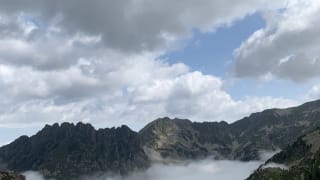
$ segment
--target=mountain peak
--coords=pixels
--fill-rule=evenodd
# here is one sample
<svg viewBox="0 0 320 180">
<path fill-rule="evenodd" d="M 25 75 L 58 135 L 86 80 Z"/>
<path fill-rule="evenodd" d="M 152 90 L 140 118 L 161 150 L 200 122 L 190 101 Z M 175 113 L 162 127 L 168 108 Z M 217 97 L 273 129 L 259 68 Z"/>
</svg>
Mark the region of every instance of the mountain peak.
<svg viewBox="0 0 320 180">
<path fill-rule="evenodd" d="M 66 179 L 70 179 L 78 177 L 85 174 L 110 171 L 124 174 L 135 169 L 142 169 L 148 167 L 149 161 L 141 146 L 141 143 L 137 133 L 133 131 L 126 126 L 122 126 L 118 128 L 110 128 L 95 130 L 90 124 L 78 123 L 76 125 L 72 123 L 62 123 L 61 125 L 55 124 L 51 126 L 47 125 L 35 135 L 30 137 L 22 136 L 12 143 L 4 147 L 0 148 L 0 160 L 6 163 L 6 168 L 14 171 L 21 172 L 31 170 L 40 172 L 49 178 Z"/>
</svg>

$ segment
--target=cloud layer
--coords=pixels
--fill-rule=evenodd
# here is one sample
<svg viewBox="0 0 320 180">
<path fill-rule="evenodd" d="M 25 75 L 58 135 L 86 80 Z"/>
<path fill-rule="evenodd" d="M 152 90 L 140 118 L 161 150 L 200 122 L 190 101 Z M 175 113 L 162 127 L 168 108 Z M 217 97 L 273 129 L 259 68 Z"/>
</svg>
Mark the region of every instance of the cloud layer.
<svg viewBox="0 0 320 180">
<path fill-rule="evenodd" d="M 189 70 L 187 66 L 180 64 L 169 65 L 162 62 L 140 59 L 130 64 L 130 69 L 115 68 L 114 71 L 101 72 L 97 75 L 87 74 L 82 70 L 90 67 L 75 67 L 61 71 L 40 71 L 24 67 L 14 68 L 10 66 L 0 66 L 0 73 L 4 79 L 0 84 L 4 90 L 1 97 L 3 100 L 0 104 L 2 112 L 0 116 L 1 126 L 31 125 L 67 121 L 81 121 L 93 123 L 97 126 L 109 126 L 127 124 L 137 130 L 153 119 L 165 116 L 185 118 L 201 121 L 218 121 L 223 120 L 231 122 L 253 112 L 273 107 L 284 107 L 296 105 L 294 101 L 285 99 L 268 97 L 250 97 L 236 101 L 223 89 L 223 81 L 216 77 Z"/>
<path fill-rule="evenodd" d="M 22 12 L 28 15 L 38 26 L 45 27 L 55 24 L 59 30 L 63 30 L 70 35 L 79 32 L 89 35 L 101 37 L 103 43 L 110 48 L 119 50 L 125 52 L 131 52 L 152 51 L 166 46 L 172 41 L 190 36 L 193 29 L 199 29 L 203 31 L 210 31 L 218 26 L 232 23 L 235 19 L 239 19 L 258 10 L 279 7 L 282 3 L 263 0 L 247 0 L 239 2 L 234 2 L 233 0 L 217 1 L 206 0 L 201 2 L 193 0 L 179 1 L 174 2 L 167 0 L 159 2 L 143 0 L 120 0 L 116 1 L 108 0 L 104 1 L 94 0 L 89 2 L 84 0 L 76 1 L 70 1 L 58 0 L 54 1 L 28 0 L 22 3 L 18 0 L 10 0 L 12 1 L 0 0 L 1 6 L 0 10 L 10 15 L 14 15 Z"/>
<path fill-rule="evenodd" d="M 319 99 L 320 97 L 320 85 L 316 84 L 318 85 L 314 85 L 308 93 L 308 95 L 307 93 L 308 98 L 313 100 L 315 99 Z"/>
<path fill-rule="evenodd" d="M 319 36 L 320 30 L 320 20 L 318 16 L 320 12 L 320 2 L 317 0 L 309 0 L 305 1 L 295 0 L 290 0 L 285 9 L 279 11 L 266 14 L 265 17 L 267 24 L 265 28 L 257 31 L 245 42 L 235 52 L 236 61 L 234 67 L 234 72 L 237 77 L 245 77 L 264 78 L 273 77 L 287 79 L 299 82 L 304 82 L 313 78 L 319 77 L 320 59 L 320 52 L 319 54 L 320 42 Z"/>
<path fill-rule="evenodd" d="M 99 127 L 127 124 L 135 129 L 139 129 L 151 120 L 165 116 L 187 118 L 198 121 L 234 121 L 249 113 L 272 107 L 285 107 L 297 104 L 294 101 L 280 98 L 264 97 L 249 97 L 238 100 L 234 100 L 224 89 L 224 79 L 192 70 L 184 63 L 170 64 L 159 57 L 185 39 L 191 37 L 194 28 L 204 32 L 210 32 L 221 26 L 229 25 L 233 22 L 255 12 L 276 9 L 282 6 L 285 1 L 272 3 L 262 0 L 248 0 L 235 3 L 234 1 L 204 1 L 200 3 L 194 0 L 179 2 L 164 1 L 152 3 L 144 0 L 95 1 L 50 1 L 28 0 L 23 3 L 16 0 L 7 1 L 0 0 L 0 87 L 2 91 L 0 95 L 0 126 L 5 127 L 30 126 L 41 126 L 47 123 L 67 121 L 82 121 L 92 123 Z"/>
<path fill-rule="evenodd" d="M 196 180 L 194 179 L 209 180 L 213 179 L 222 180 L 242 180 L 248 177 L 262 162 L 255 161 L 253 162 L 224 161 L 223 161 L 205 160 L 201 161 L 190 162 L 183 164 L 170 164 L 166 165 L 162 164 L 155 164 L 150 168 L 144 172 L 134 173 L 127 177 L 123 177 L 113 176 L 108 175 L 101 177 L 96 177 L 92 176 L 88 177 L 84 177 L 80 180 L 166 180 L 170 179 L 181 180 Z M 26 172 L 27 179 L 38 180 L 43 180 L 43 177 L 39 173 L 33 172 Z"/>
</svg>

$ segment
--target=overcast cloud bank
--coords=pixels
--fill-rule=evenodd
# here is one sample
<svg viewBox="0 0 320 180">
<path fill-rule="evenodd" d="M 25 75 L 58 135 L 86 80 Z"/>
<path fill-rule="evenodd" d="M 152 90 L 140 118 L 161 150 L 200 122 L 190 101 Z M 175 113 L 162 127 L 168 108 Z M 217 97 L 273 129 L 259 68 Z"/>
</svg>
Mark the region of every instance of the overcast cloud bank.
<svg viewBox="0 0 320 180">
<path fill-rule="evenodd" d="M 170 64 L 159 57 L 171 50 L 183 46 L 184 41 L 191 38 L 195 29 L 203 33 L 211 33 L 220 27 L 231 26 L 234 22 L 254 13 L 264 14 L 268 26 L 255 33 L 235 51 L 234 72 L 235 77 L 247 77 L 260 78 L 277 77 L 301 82 L 318 75 L 317 36 L 318 32 L 316 15 L 319 10 L 319 4 L 317 0 L 300 1 L 296 0 L 285 0 L 274 2 L 263 0 L 248 0 L 236 2 L 232 0 L 220 1 L 203 1 L 187 0 L 182 3 L 169 1 L 153 2 L 142 0 L 99 1 L 95 0 L 89 1 L 81 0 L 76 2 L 59 0 L 55 1 L 27 0 L 22 3 L 18 0 L 0 0 L 0 87 L 2 91 L 0 95 L 0 127 L 9 127 L 42 126 L 47 123 L 61 122 L 65 121 L 74 122 L 80 121 L 93 123 L 96 127 L 117 126 L 126 123 L 136 131 L 152 120 L 163 116 L 186 118 L 196 121 L 223 121 L 233 122 L 253 112 L 275 107 L 280 108 L 297 105 L 297 101 L 278 97 L 245 97 L 235 100 L 225 89 L 225 79 L 193 70 L 184 63 Z M 310 97 L 317 97 L 317 87 L 310 92 Z"/>
</svg>

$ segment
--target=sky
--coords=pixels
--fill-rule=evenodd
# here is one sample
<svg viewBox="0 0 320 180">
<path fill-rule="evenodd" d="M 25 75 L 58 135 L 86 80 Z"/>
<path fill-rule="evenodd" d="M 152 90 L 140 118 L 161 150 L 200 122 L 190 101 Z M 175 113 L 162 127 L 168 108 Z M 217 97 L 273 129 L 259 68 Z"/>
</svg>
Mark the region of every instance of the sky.
<svg viewBox="0 0 320 180">
<path fill-rule="evenodd" d="M 215 0 L 154 1 L 140 0 L 90 0 L 51 1 L 37 0 L 0 0 L 0 144 L 5 144 L 23 134 L 32 135 L 46 124 L 80 121 L 93 124 L 97 128 L 111 127 L 126 124 L 135 130 L 139 130 L 149 122 L 160 117 L 168 117 L 187 118 L 193 121 L 225 121 L 231 123 L 251 113 L 270 108 L 284 108 L 294 106 L 320 98 L 320 35 L 320 0 L 281 0 L 277 1 L 259 0 L 225 1 Z"/>
</svg>

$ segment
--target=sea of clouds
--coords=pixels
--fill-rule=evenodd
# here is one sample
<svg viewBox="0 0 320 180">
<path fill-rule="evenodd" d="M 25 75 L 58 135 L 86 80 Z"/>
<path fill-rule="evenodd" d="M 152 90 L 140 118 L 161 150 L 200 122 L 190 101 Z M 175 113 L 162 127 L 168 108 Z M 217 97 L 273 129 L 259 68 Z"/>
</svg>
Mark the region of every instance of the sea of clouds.
<svg viewBox="0 0 320 180">
<path fill-rule="evenodd" d="M 97 177 L 93 176 L 87 177 L 82 177 L 81 180 L 195 180 L 199 179 L 204 180 L 242 180 L 246 178 L 256 169 L 264 162 L 258 161 L 245 162 L 235 161 L 219 160 L 205 159 L 207 160 L 195 161 L 188 162 L 177 164 L 153 164 L 148 170 L 141 172 L 137 172 L 133 173 L 128 176 L 124 177 L 108 175 Z M 24 174 L 27 178 L 27 180 L 44 180 L 43 176 L 39 172 L 25 172 Z"/>
</svg>

